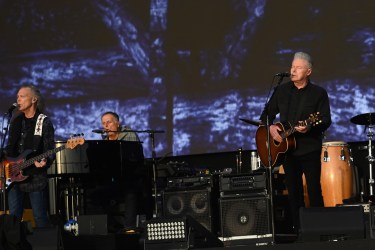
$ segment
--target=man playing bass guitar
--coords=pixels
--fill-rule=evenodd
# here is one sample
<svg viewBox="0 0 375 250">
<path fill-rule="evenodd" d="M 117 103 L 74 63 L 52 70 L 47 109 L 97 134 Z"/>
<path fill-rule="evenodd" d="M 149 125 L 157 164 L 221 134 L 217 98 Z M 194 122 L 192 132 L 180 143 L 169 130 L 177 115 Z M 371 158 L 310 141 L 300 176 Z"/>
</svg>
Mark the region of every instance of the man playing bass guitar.
<svg viewBox="0 0 375 250">
<path fill-rule="evenodd" d="M 270 137 L 271 145 L 278 145 L 293 137 L 291 142 L 296 143 L 286 150 L 283 160 L 283 165 L 285 173 L 286 183 L 293 221 L 293 225 L 296 232 L 299 228 L 299 208 L 304 206 L 304 199 L 302 177 L 303 173 L 305 175 L 310 203 L 310 207 L 324 206 L 320 183 L 321 167 L 321 161 L 320 159 L 324 132 L 331 124 L 330 106 L 328 95 L 325 89 L 317 85 L 313 84 L 310 80 L 313 68 L 311 56 L 303 52 L 296 52 L 294 56 L 290 70 L 290 75 L 291 81 L 279 86 L 259 119 L 266 125 L 267 114 L 269 118 L 270 124 L 272 124 L 278 113 L 280 116 L 280 123 L 271 125 L 270 127 Z M 267 137 L 259 138 L 257 130 L 257 140 L 258 152 L 261 148 L 258 145 L 262 144 L 267 145 Z M 284 127 L 279 124 L 290 125 L 289 132 L 285 135 Z M 319 114 L 319 121 L 311 118 L 311 114 Z M 267 154 L 267 152 L 259 152 L 260 153 Z"/>
<path fill-rule="evenodd" d="M 19 88 L 17 95 L 17 105 L 20 113 L 13 119 L 10 125 L 8 144 L 5 152 L 7 157 L 16 157 L 28 150 L 34 155 L 38 155 L 55 148 L 54 135 L 54 128 L 50 119 L 42 113 L 43 109 L 43 100 L 40 92 L 34 85 L 25 85 Z M 24 209 L 23 204 L 25 193 L 29 196 L 35 222 L 37 227 L 46 227 L 50 225 L 48 217 L 47 205 L 48 197 L 48 190 L 47 169 L 53 161 L 55 156 L 52 153 L 50 156 L 34 162 L 34 164 L 25 170 L 22 174 L 30 177 L 25 180 L 20 182 L 16 182 L 11 185 L 8 190 L 8 201 L 10 214 L 14 215 L 21 221 Z M 17 173 L 11 173 L 13 176 Z"/>
</svg>

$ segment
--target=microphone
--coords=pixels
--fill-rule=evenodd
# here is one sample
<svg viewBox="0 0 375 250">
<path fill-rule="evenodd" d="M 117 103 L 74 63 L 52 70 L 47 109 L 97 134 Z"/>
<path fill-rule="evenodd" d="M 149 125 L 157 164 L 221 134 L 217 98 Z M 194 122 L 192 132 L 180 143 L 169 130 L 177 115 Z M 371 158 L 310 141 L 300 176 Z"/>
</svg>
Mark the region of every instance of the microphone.
<svg viewBox="0 0 375 250">
<path fill-rule="evenodd" d="M 8 110 L 6 114 L 11 114 L 15 108 L 16 109 L 18 106 L 18 104 L 17 103 L 13 103 L 12 105 Z"/>
<path fill-rule="evenodd" d="M 93 133 L 97 133 L 102 134 L 106 133 L 106 131 L 102 129 L 96 129 L 92 130 Z"/>
<path fill-rule="evenodd" d="M 110 132 L 122 132 L 120 130 L 116 131 L 111 130 L 99 129 L 96 129 L 92 130 L 93 133 L 97 133 L 102 134 Z"/>
<path fill-rule="evenodd" d="M 275 76 L 284 77 L 289 77 L 290 75 L 290 73 L 288 72 L 283 72 L 275 74 Z"/>
</svg>

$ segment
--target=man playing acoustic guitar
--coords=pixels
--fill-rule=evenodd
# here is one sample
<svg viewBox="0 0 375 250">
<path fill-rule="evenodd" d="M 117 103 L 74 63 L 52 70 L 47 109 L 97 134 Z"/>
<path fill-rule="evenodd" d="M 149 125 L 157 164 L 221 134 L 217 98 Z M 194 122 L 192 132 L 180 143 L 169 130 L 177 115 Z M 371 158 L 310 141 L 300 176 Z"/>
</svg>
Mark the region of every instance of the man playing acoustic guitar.
<svg viewBox="0 0 375 250">
<path fill-rule="evenodd" d="M 7 168 L 8 173 L 15 181 L 9 186 L 8 199 L 10 214 L 14 215 L 21 221 L 24 209 L 23 204 L 25 193 L 28 193 L 35 221 L 37 227 L 46 227 L 50 225 L 47 211 L 48 191 L 47 169 L 54 160 L 54 154 L 31 163 L 33 165 L 23 171 L 19 171 L 17 164 L 24 161 L 22 155 L 29 151 L 31 155 L 38 155 L 55 148 L 54 135 L 54 128 L 50 119 L 42 113 L 43 109 L 42 97 L 39 90 L 34 85 L 24 85 L 18 90 L 17 97 L 17 103 L 20 114 L 15 117 L 10 124 L 8 144 L 5 151 L 8 158 L 15 157 L 15 166 Z M 23 180 L 23 176 L 29 177 Z M 16 180 L 19 179 L 24 181 Z"/>
<path fill-rule="evenodd" d="M 321 167 L 321 162 L 320 158 L 321 154 L 323 134 L 326 129 L 331 125 L 331 120 L 329 99 L 326 90 L 310 81 L 313 67 L 311 57 L 307 54 L 303 52 L 297 52 L 294 56 L 290 70 L 290 75 L 291 81 L 279 86 L 268 104 L 268 108 L 264 110 L 260 118 L 263 124 L 266 124 L 267 114 L 271 125 L 278 113 L 280 116 L 280 122 L 270 126 L 270 139 L 271 151 L 277 151 L 281 146 L 286 145 L 285 156 L 283 159 L 283 165 L 285 173 L 286 183 L 293 221 L 294 230 L 298 230 L 299 226 L 299 208 L 304 206 L 304 199 L 302 175 L 305 174 L 310 204 L 313 207 L 324 206 L 320 183 Z M 267 137 L 265 137 L 263 142 L 259 139 L 257 130 L 257 141 L 258 151 L 263 148 L 258 146 L 262 143 L 267 146 Z M 264 150 L 258 154 L 266 154 L 267 159 L 268 150 Z M 272 164 L 278 162 L 272 159 Z M 287 143 L 287 139 L 294 143 Z M 315 117 L 319 115 L 319 120 Z M 279 154 L 273 154 L 277 157 Z M 285 130 L 288 129 L 287 134 Z M 263 164 L 267 166 L 270 164 Z"/>
</svg>

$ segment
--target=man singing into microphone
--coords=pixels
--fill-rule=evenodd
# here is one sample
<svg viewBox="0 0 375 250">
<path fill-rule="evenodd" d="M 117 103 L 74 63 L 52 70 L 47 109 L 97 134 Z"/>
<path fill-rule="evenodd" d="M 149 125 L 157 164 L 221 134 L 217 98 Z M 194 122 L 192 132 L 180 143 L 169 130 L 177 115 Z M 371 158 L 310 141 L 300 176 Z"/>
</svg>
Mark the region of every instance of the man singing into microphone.
<svg viewBox="0 0 375 250">
<path fill-rule="evenodd" d="M 25 85 L 18 90 L 17 97 L 17 103 L 20 114 L 13 119 L 10 125 L 8 143 L 5 153 L 7 157 L 12 157 L 18 162 L 21 158 L 17 157 L 26 150 L 32 150 L 32 156 L 36 156 L 55 148 L 54 135 L 54 128 L 50 119 L 42 113 L 43 109 L 41 92 L 34 85 Z M 29 176 L 25 181 L 19 182 L 14 182 L 10 185 L 8 195 L 8 201 L 10 214 L 15 215 L 21 221 L 24 209 L 23 204 L 25 193 L 29 196 L 35 221 L 37 227 L 45 227 L 49 226 L 49 222 L 47 210 L 48 190 L 47 169 L 54 160 L 54 154 L 39 161 L 35 161 L 33 165 L 24 169 L 23 175 Z"/>
<path fill-rule="evenodd" d="M 129 130 L 131 129 L 130 128 L 125 126 L 123 128 L 120 124 L 120 120 L 118 114 L 114 112 L 108 111 L 103 114 L 101 118 L 103 128 L 105 129 L 102 131 L 106 133 L 105 140 L 115 140 L 134 141 L 139 141 L 138 135 L 134 132 Z"/>
<path fill-rule="evenodd" d="M 311 207 L 315 207 L 324 206 L 320 183 L 321 167 L 321 162 L 320 158 L 321 154 L 323 134 L 326 129 L 330 126 L 331 122 L 329 99 L 326 90 L 310 81 L 313 68 L 311 56 L 303 52 L 296 52 L 290 70 L 290 75 L 291 81 L 284 84 L 280 85 L 268 104 L 268 110 L 264 110 L 260 118 L 265 125 L 267 113 L 271 124 L 278 113 L 280 116 L 280 120 L 281 124 L 288 123 L 292 125 L 296 124 L 295 129 L 296 149 L 287 153 L 283 167 L 285 172 L 286 182 L 294 227 L 297 233 L 299 226 L 299 208 L 304 206 L 304 195 L 303 190 L 302 175 L 305 174 L 309 198 Z M 270 138 L 280 143 L 283 140 L 279 133 L 283 130 L 276 125 L 270 125 Z M 298 124 L 298 122 L 308 119 L 310 115 L 319 112 L 321 123 L 314 126 L 310 124 Z"/>
</svg>

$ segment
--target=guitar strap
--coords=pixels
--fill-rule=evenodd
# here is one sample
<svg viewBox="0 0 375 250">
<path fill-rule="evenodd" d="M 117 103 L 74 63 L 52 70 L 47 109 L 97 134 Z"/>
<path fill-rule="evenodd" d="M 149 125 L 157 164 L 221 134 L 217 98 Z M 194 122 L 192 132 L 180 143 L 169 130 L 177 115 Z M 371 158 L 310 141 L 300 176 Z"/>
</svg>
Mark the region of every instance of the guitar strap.
<svg viewBox="0 0 375 250">
<path fill-rule="evenodd" d="M 42 135 L 43 123 L 44 120 L 47 116 L 43 114 L 39 114 L 36 124 L 34 132 L 33 145 L 33 151 L 37 151 L 40 141 Z M 20 139 L 18 146 L 18 154 L 20 154 L 25 151 L 24 147 L 24 143 L 26 136 L 26 127 L 25 120 L 22 120 L 21 138 Z"/>
<path fill-rule="evenodd" d="M 33 149 L 35 152 L 38 148 L 42 134 L 43 128 L 43 122 L 44 120 L 47 116 L 43 114 L 39 114 L 38 118 L 37 119 L 34 133 L 33 144 Z"/>
</svg>

